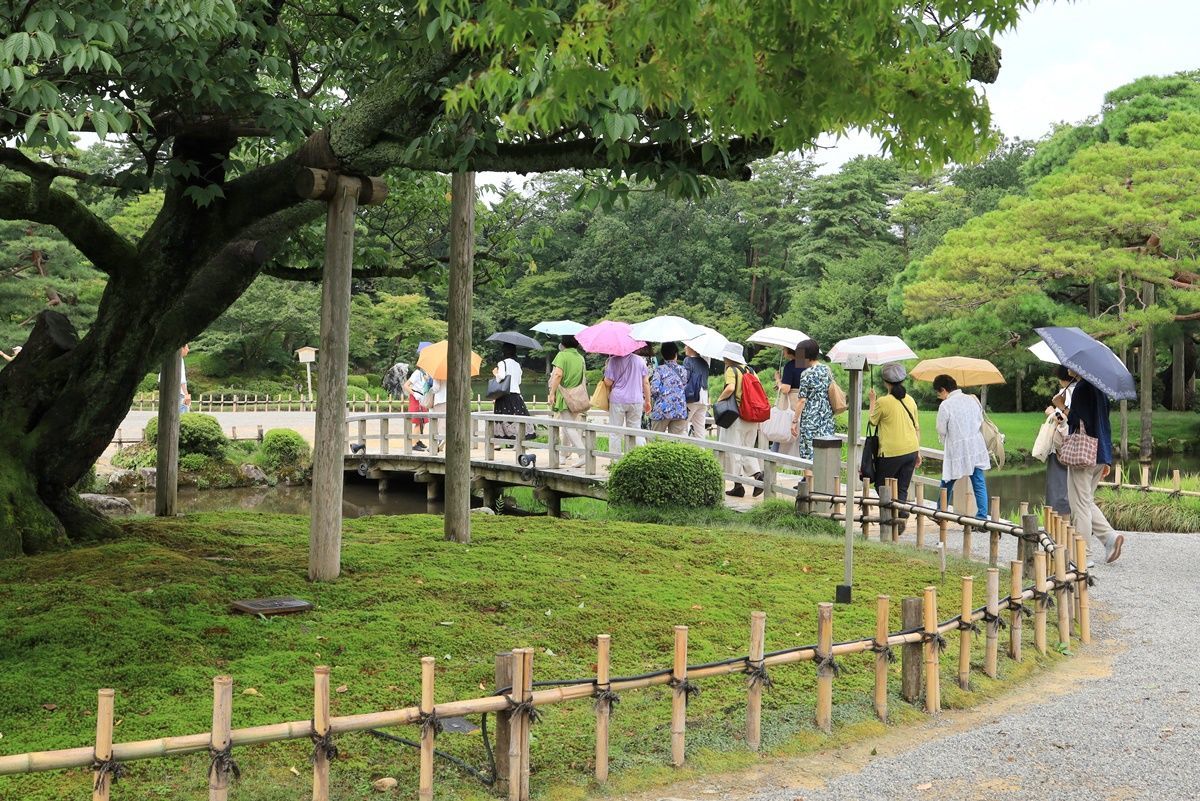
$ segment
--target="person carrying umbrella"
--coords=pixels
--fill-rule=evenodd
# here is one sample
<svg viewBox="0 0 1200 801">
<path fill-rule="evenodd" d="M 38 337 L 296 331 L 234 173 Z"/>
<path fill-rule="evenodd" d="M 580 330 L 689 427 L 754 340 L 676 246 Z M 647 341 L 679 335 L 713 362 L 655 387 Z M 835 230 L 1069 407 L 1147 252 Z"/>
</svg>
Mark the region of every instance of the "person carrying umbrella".
<svg viewBox="0 0 1200 801">
<path fill-rule="evenodd" d="M 651 398 L 651 428 L 656 431 L 685 436 L 687 427 L 686 387 L 688 375 L 685 367 L 678 362 L 678 345 L 673 342 L 664 342 L 661 347 L 662 362 L 656 365 L 650 378 Z"/>
<path fill-rule="evenodd" d="M 792 433 L 797 442 L 797 454 L 800 458 L 809 460 L 813 458 L 813 440 L 817 437 L 833 437 L 835 432 L 834 417 L 828 394 L 830 385 L 834 380 L 831 369 L 819 361 L 820 351 L 819 345 L 814 339 L 807 339 L 797 344 L 795 351 L 806 366 L 798 378 Z"/>
<path fill-rule="evenodd" d="M 685 355 L 684 367 L 687 372 L 687 382 L 685 386 L 685 397 L 687 412 L 687 425 L 686 434 L 701 439 L 706 439 L 705 421 L 707 413 L 709 365 L 707 360 L 689 345 L 685 345 Z"/>
<path fill-rule="evenodd" d="M 982 433 L 983 419 L 982 407 L 975 397 L 963 394 L 954 378 L 946 373 L 933 379 L 933 387 L 941 403 L 937 418 L 937 429 L 944 451 L 941 487 L 949 493 L 958 479 L 965 477 L 970 478 L 976 502 L 976 517 L 988 519 L 989 500 L 984 472 L 991 467 L 991 459 Z"/>
<path fill-rule="evenodd" d="M 650 411 L 650 401 L 649 370 L 644 359 L 635 352 L 620 356 L 610 356 L 606 363 L 603 379 L 609 390 L 609 404 L 610 426 L 642 429 L 642 416 Z M 623 448 L 623 437 L 610 437 L 610 451 L 620 454 Z"/>
<path fill-rule="evenodd" d="M 556 417 L 561 420 L 580 422 L 586 422 L 586 412 L 575 413 L 568 408 L 567 391 L 582 387 L 582 392 L 586 397 L 586 363 L 580 346 L 574 335 L 563 335 L 560 348 L 552 363 L 552 370 L 548 384 L 548 399 Z M 578 467 L 584 463 L 582 452 L 584 445 L 581 429 L 572 427 L 562 427 L 562 437 L 564 447 L 575 449 L 562 465 L 567 468 Z"/>
<path fill-rule="evenodd" d="M 736 402 L 741 405 L 744 380 L 749 371 L 744 355 L 743 345 L 736 343 L 728 343 L 722 355 L 725 366 L 724 379 L 725 385 L 718 402 L 733 396 Z M 751 422 L 739 416 L 727 430 L 728 434 L 727 441 L 731 444 L 747 448 L 755 448 L 760 423 Z M 753 457 L 735 453 L 731 459 L 731 471 L 735 476 L 752 478 L 761 481 L 763 477 L 759 460 Z M 726 495 L 732 497 L 744 497 L 745 489 L 742 483 L 735 481 L 733 488 L 727 491 Z M 757 496 L 763 493 L 763 487 L 755 487 L 752 495 Z"/>
<path fill-rule="evenodd" d="M 1045 413 L 1053 422 L 1060 433 L 1056 434 L 1051 449 L 1046 458 L 1046 475 L 1045 486 L 1046 504 L 1060 514 L 1068 516 L 1072 513 L 1069 498 L 1068 469 L 1057 458 L 1057 448 L 1067 431 L 1066 422 L 1075 387 L 1076 379 L 1064 365 L 1057 365 L 1055 369 L 1060 388 L 1059 392 L 1055 395 Z M 1060 409 L 1054 401 L 1061 398 L 1065 409 Z"/>
<path fill-rule="evenodd" d="M 890 363 L 882 367 L 881 376 L 888 388 L 888 393 L 878 400 L 873 386 L 869 393 L 869 422 L 878 428 L 879 452 L 873 481 L 877 490 L 890 478 L 897 478 L 899 501 L 907 501 L 910 484 L 914 473 L 922 461 L 919 449 L 920 435 L 917 406 L 914 399 L 906 392 L 903 382 L 907 376 L 906 368 L 898 363 Z M 899 517 L 908 518 L 908 512 L 900 512 Z"/>
<path fill-rule="evenodd" d="M 516 345 L 510 342 L 502 342 L 501 346 L 502 358 L 492 371 L 494 377 L 501 387 L 507 379 L 508 392 L 493 398 L 493 412 L 497 415 L 520 416 L 528 417 L 529 413 L 521 392 L 521 384 L 524 370 L 516 359 Z M 515 440 L 519 435 L 519 425 L 514 422 L 494 422 L 494 437 Z M 527 437 L 534 437 L 532 426 L 527 426 Z"/>
</svg>

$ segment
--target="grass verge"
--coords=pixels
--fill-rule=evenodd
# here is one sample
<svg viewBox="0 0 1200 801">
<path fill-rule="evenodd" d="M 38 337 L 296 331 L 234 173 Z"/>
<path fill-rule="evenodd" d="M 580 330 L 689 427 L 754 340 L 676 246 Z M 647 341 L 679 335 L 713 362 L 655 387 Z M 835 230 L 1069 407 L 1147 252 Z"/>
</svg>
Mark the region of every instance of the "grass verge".
<svg viewBox="0 0 1200 801">
<path fill-rule="evenodd" d="M 1200 498 L 1190 497 L 1174 497 L 1167 494 L 1143 492 L 1128 490 L 1100 489 L 1096 495 L 1097 503 L 1115 529 L 1126 531 L 1161 532 L 1200 532 Z"/>
<path fill-rule="evenodd" d="M 419 656 L 437 657 L 437 700 L 473 697 L 491 691 L 494 652 L 517 646 L 535 646 L 535 679 L 585 677 L 593 673 L 594 634 L 611 633 L 615 676 L 669 667 L 673 623 L 691 626 L 690 661 L 698 663 L 746 653 L 750 610 L 768 612 L 767 649 L 814 642 L 817 602 L 830 600 L 841 577 L 841 542 L 832 538 L 701 525 L 667 526 L 628 522 L 495 517 L 476 520 L 470 546 L 444 542 L 440 517 L 372 517 L 345 522 L 342 579 L 316 586 L 305 581 L 308 521 L 303 517 L 223 513 L 168 520 L 130 520 L 116 542 L 0 563 L 0 753 L 82 746 L 93 741 L 95 689 L 117 688 L 117 742 L 207 731 L 211 707 L 211 676 L 226 672 L 235 678 L 234 727 L 309 718 L 313 665 L 332 665 L 333 715 L 409 706 L 419 697 Z M 534 792 L 543 799 L 572 799 L 676 779 L 669 762 L 669 692 L 658 688 L 626 693 L 613 716 L 611 789 L 600 792 L 591 784 L 593 713 L 589 702 L 548 707 L 533 732 Z M 974 605 L 982 603 L 983 569 L 953 560 L 944 585 L 931 554 L 868 543 L 856 544 L 856 602 L 835 611 L 835 639 L 871 635 L 875 594 L 901 599 L 932 583 L 941 587 L 939 617 L 948 618 L 960 608 L 958 575 L 976 574 Z M 742 745 L 745 684 L 741 676 L 706 681 L 689 711 L 689 770 L 732 770 L 755 759 Z M 799 753 L 831 743 L 811 726 L 815 677 L 811 664 L 773 669 L 774 688 L 765 698 L 763 741 L 766 753 Z M 372 779 L 395 775 L 405 795 L 416 791 L 417 753 L 355 734 L 337 738 L 341 755 L 332 768 L 333 792 L 338 799 L 370 799 Z M 234 794 L 245 801 L 288 801 L 308 794 L 310 745 L 305 741 L 238 749 L 243 776 Z M 133 762 L 118 791 L 138 798 L 189 799 L 204 791 L 206 754 Z M 847 657 L 835 686 L 836 740 L 879 727 L 871 714 L 872 659 Z M 76 770 L 0 779 L 0 796 L 45 801 L 83 792 L 91 772 Z M 228 614 L 233 599 L 287 593 L 313 600 L 317 610 L 301 616 L 265 619 Z M 435 782 L 441 798 L 491 798 L 487 790 L 439 760 Z M 1017 665 L 1003 660 L 1001 682 L 978 678 L 976 694 L 947 693 L 947 703 L 967 704 L 1034 669 L 1036 659 Z M 442 736 L 438 746 L 478 765 L 484 760 L 479 734 Z M 894 721 L 914 720 L 920 713 L 893 697 Z M 945 652 L 943 678 L 950 687 L 957 648 Z"/>
</svg>

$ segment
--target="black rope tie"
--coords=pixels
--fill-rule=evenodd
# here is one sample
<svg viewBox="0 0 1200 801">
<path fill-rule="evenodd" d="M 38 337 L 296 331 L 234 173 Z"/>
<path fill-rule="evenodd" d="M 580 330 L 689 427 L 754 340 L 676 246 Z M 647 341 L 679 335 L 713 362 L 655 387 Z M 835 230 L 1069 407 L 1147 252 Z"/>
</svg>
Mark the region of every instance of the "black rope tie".
<svg viewBox="0 0 1200 801">
<path fill-rule="evenodd" d="M 700 687 L 692 683 L 685 678 L 681 680 L 673 677 L 668 681 L 668 686 L 672 688 L 676 693 L 682 693 L 685 700 L 685 705 L 689 704 L 692 697 L 699 696 L 701 691 Z"/>
<path fill-rule="evenodd" d="M 443 732 L 443 727 L 440 717 L 432 711 L 427 713 L 423 712 L 419 713 L 418 722 L 422 735 L 430 733 L 435 737 Z"/>
<path fill-rule="evenodd" d="M 530 723 L 536 723 L 540 721 L 540 714 L 534 705 L 532 699 L 528 699 L 519 703 L 515 701 L 511 695 L 506 695 L 505 698 L 507 702 L 510 715 L 527 715 Z"/>
<path fill-rule="evenodd" d="M 620 696 L 609 687 L 603 689 L 597 687 L 592 694 L 595 701 L 595 709 L 600 710 L 606 707 L 611 714 L 612 709 L 620 700 Z"/>
<path fill-rule="evenodd" d="M 318 733 L 315 721 L 310 721 L 311 728 L 310 733 L 310 739 L 313 744 L 313 750 L 310 759 L 311 764 L 316 764 L 320 757 L 324 754 L 325 759 L 330 762 L 334 761 L 338 755 L 338 749 L 332 740 L 332 733 L 328 730 L 323 734 Z"/>
<path fill-rule="evenodd" d="M 840 667 L 837 663 L 831 650 L 829 654 L 823 655 L 818 652 L 813 652 L 816 659 L 816 666 L 819 674 L 823 671 L 830 671 L 834 677 L 840 677 Z"/>
<path fill-rule="evenodd" d="M 232 743 L 228 743 L 225 748 L 220 750 L 210 747 L 210 776 L 223 777 L 232 777 L 234 781 L 240 780 L 240 769 L 232 756 Z"/>
<path fill-rule="evenodd" d="M 1062 590 L 1069 593 L 1073 593 L 1075 589 L 1074 582 L 1073 580 L 1065 579 L 1060 580 L 1055 577 L 1048 579 L 1048 581 L 1055 592 Z"/>
<path fill-rule="evenodd" d="M 945 650 L 947 646 L 947 641 L 943 635 L 936 631 L 931 632 L 923 632 L 921 640 L 922 643 L 935 643 L 939 651 Z"/>
<path fill-rule="evenodd" d="M 1033 600 L 1036 602 L 1044 602 L 1047 608 L 1052 608 L 1056 605 L 1053 595 L 1048 591 L 1040 591 L 1035 589 L 1033 592 Z"/>
<path fill-rule="evenodd" d="M 773 686 L 773 681 L 770 676 L 764 662 L 760 661 L 756 664 L 748 662 L 745 670 L 748 680 L 748 687 L 760 686 L 765 690 L 770 690 Z"/>
<path fill-rule="evenodd" d="M 104 787 L 116 785 L 120 779 L 126 775 L 126 767 L 111 757 L 106 760 L 93 759 L 92 768 L 96 773 L 94 784 L 94 791 L 101 791 Z"/>
<path fill-rule="evenodd" d="M 1032 617 L 1032 610 L 1020 600 L 1010 600 L 1008 603 L 1008 609 L 1025 617 L 1028 618 Z"/>
<path fill-rule="evenodd" d="M 978 634 L 980 633 L 980 629 L 977 623 L 965 620 L 960 618 L 958 622 L 958 630 L 961 632 L 969 631 Z"/>
<path fill-rule="evenodd" d="M 996 623 L 998 629 L 1003 629 L 1007 628 L 1007 623 L 1001 615 L 985 611 L 983 614 L 982 620 L 988 624 Z"/>
<path fill-rule="evenodd" d="M 890 645 L 886 643 L 882 644 L 877 643 L 873 643 L 870 650 L 877 655 L 882 654 L 885 656 L 885 660 L 890 663 L 895 661 L 895 654 Z"/>
</svg>

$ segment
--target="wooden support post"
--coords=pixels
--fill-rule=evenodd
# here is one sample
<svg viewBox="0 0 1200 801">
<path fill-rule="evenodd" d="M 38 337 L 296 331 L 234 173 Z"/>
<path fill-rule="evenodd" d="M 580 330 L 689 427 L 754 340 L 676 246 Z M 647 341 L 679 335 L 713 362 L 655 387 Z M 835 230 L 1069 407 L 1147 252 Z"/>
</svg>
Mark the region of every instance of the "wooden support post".
<svg viewBox="0 0 1200 801">
<path fill-rule="evenodd" d="M 881 721 L 887 722 L 888 716 L 888 707 L 887 684 L 890 662 L 890 651 L 888 647 L 889 625 L 889 595 L 878 595 L 876 605 L 875 652 L 876 656 L 875 667 L 874 706 L 876 714 Z"/>
<path fill-rule="evenodd" d="M 1015 661 L 1022 661 L 1023 614 L 1020 607 L 1013 607 L 1009 623 L 1010 640 L 1009 645 L 1009 657 Z M 1023 591 L 1023 574 L 1024 562 L 1018 559 L 1010 562 L 1010 599 L 1018 603 L 1022 603 L 1021 598 Z"/>
<path fill-rule="evenodd" d="M 1172 469 L 1172 490 L 1177 493 L 1182 491 L 1182 486 L 1181 471 L 1178 469 Z"/>
<path fill-rule="evenodd" d="M 890 540 L 894 543 L 899 541 L 901 520 L 898 512 L 893 509 L 890 518 Z M 899 490 L 898 479 L 891 478 L 886 481 L 889 488 L 892 500 L 899 501 Z"/>
<path fill-rule="evenodd" d="M 390 455 L 390 421 L 387 417 L 379 419 L 379 432 L 380 442 L 379 453 L 383 455 Z"/>
<path fill-rule="evenodd" d="M 891 523 L 894 513 L 890 505 L 894 497 L 889 483 L 885 482 L 877 491 L 879 503 L 878 510 L 880 522 L 879 527 L 879 538 L 882 543 L 890 540 Z M 867 531 L 867 525 L 864 519 L 863 532 L 865 538 Z"/>
<path fill-rule="evenodd" d="M 1039 529 L 1036 515 L 1027 514 L 1022 516 L 1021 522 L 1022 526 L 1022 542 L 1025 548 L 1023 559 L 1026 573 L 1033 573 L 1033 564 L 1035 556 L 1039 549 L 1036 539 Z"/>
<path fill-rule="evenodd" d="M 962 585 L 961 608 L 961 618 L 959 646 L 958 682 L 961 689 L 969 690 L 970 667 L 972 643 L 972 631 L 966 627 L 973 623 L 973 576 L 965 576 L 961 578 Z"/>
<path fill-rule="evenodd" d="M 406 457 L 412 453 L 413 437 L 413 425 L 411 417 L 407 416 L 402 418 L 402 452 Z"/>
<path fill-rule="evenodd" d="M 962 555 L 964 559 L 969 560 L 972 558 L 972 541 L 973 527 L 969 524 L 964 524 L 962 530 Z"/>
<path fill-rule="evenodd" d="M 585 447 L 584 462 L 584 468 L 587 475 L 597 475 L 597 459 L 596 455 L 597 447 L 597 432 L 593 429 L 589 428 L 584 431 L 584 443 Z"/>
<path fill-rule="evenodd" d="M 1082 644 L 1090 644 L 1090 600 L 1088 582 L 1084 580 L 1077 580 L 1075 594 L 1078 598 L 1079 618 L 1079 637 Z M 1077 574 L 1086 572 L 1088 555 L 1086 538 L 1076 536 L 1073 542 Z"/>
<path fill-rule="evenodd" d="M 547 465 L 548 469 L 559 469 L 560 465 L 559 440 L 559 427 L 552 424 L 547 429 Z"/>
<path fill-rule="evenodd" d="M 746 741 L 749 748 L 754 751 L 759 751 L 761 740 L 761 706 L 764 681 L 752 676 L 749 682 L 746 733 Z M 749 666 L 753 669 L 762 669 L 765 646 L 765 635 L 766 613 L 761 611 L 752 611 L 750 618 Z"/>
<path fill-rule="evenodd" d="M 471 172 L 455 172 L 451 179 L 450 251 L 448 314 L 449 368 L 447 383 L 445 470 L 446 479 L 445 496 L 444 535 L 446 539 L 465 543 L 470 541 L 470 377 L 472 322 L 475 201 L 475 174 Z M 518 439 L 517 448 L 523 448 L 523 439 Z"/>
<path fill-rule="evenodd" d="M 916 704 L 921 697 L 922 685 L 922 648 L 920 643 L 906 643 L 901 648 L 901 697 L 909 703 Z M 919 597 L 902 598 L 901 615 L 901 625 L 903 630 L 917 629 L 923 627 L 923 599 Z"/>
<path fill-rule="evenodd" d="M 827 734 L 832 732 L 832 693 L 834 673 L 832 648 L 833 644 L 833 604 L 825 602 L 818 604 L 817 633 L 817 693 L 815 722 L 818 728 Z"/>
<path fill-rule="evenodd" d="M 989 532 L 989 565 L 992 567 L 997 567 L 999 562 L 1000 532 L 994 531 Z M 992 496 L 990 499 L 990 519 L 994 522 L 998 522 L 1002 519 L 1000 514 L 1001 502 L 999 496 Z"/>
<path fill-rule="evenodd" d="M 1048 599 L 1045 594 L 1048 590 L 1046 552 L 1038 551 L 1033 555 L 1034 571 L 1034 581 L 1035 591 L 1041 596 L 1036 601 L 1034 613 L 1034 644 L 1040 654 L 1045 654 L 1047 650 L 1046 641 L 1046 632 Z"/>
<path fill-rule="evenodd" d="M 937 592 L 934 586 L 924 588 L 923 625 L 925 636 L 924 648 L 925 666 L 925 707 L 928 714 L 938 714 L 940 710 L 940 647 L 938 639 L 938 623 Z"/>
<path fill-rule="evenodd" d="M 939 541 L 944 551 L 947 541 L 948 520 L 943 519 L 938 520 L 939 530 Z M 940 489 L 939 505 L 939 509 L 943 511 L 949 511 L 948 500 L 948 491 L 944 488 Z"/>
<path fill-rule="evenodd" d="M 916 547 L 923 548 L 925 540 L 926 515 L 919 513 L 915 515 L 916 539 Z M 916 499 L 919 506 L 924 506 L 924 496 L 923 485 L 914 482 L 914 487 L 916 490 Z"/>
<path fill-rule="evenodd" d="M 98 700 L 96 722 L 96 737 L 94 753 L 94 762 L 99 763 L 108 763 L 112 758 L 112 737 L 114 713 L 114 699 L 115 693 L 113 689 L 100 689 L 98 693 Z M 107 771 L 93 771 L 93 801 L 109 801 L 112 781 L 112 775 Z"/>
<path fill-rule="evenodd" d="M 418 801 L 433 801 L 433 780 L 436 727 L 432 725 L 422 725 L 420 741 L 419 786 Z M 434 694 L 435 671 L 436 661 L 434 657 L 421 657 L 421 694 L 420 711 L 423 717 L 435 715 Z"/>
<path fill-rule="evenodd" d="M 1066 577 L 1067 546 L 1057 548 L 1054 552 L 1055 593 L 1058 618 L 1059 646 L 1065 648 L 1069 648 L 1070 642 L 1070 631 L 1072 611 L 1071 600 Z"/>
<path fill-rule="evenodd" d="M 811 514 L 812 510 L 811 492 L 812 488 L 811 481 L 811 471 L 805 471 L 805 478 L 797 484 L 797 491 L 796 510 L 798 514 L 807 515 Z"/>
<path fill-rule="evenodd" d="M 523 801 L 521 792 L 522 784 L 521 777 L 523 756 L 522 749 L 524 741 L 523 721 L 526 715 L 510 715 L 510 727 L 508 759 L 509 769 L 508 794 L 509 801 Z M 519 704 L 525 699 L 523 695 L 525 683 L 524 670 L 524 655 L 522 649 L 514 649 L 511 653 L 511 670 L 512 684 L 510 695 L 513 701 Z"/>
<path fill-rule="evenodd" d="M 870 488 L 871 484 L 869 479 L 864 478 L 862 481 L 862 496 L 863 502 L 860 506 L 861 512 L 861 518 L 860 525 L 861 535 L 864 540 L 869 539 L 870 524 L 868 520 L 869 508 L 866 504 L 866 500 L 870 495 Z M 885 511 L 881 507 L 877 507 L 878 515 L 881 519 Z M 881 524 L 880 529 L 880 536 L 883 536 L 883 528 Z"/>
<path fill-rule="evenodd" d="M 777 476 L 777 463 L 770 459 L 763 461 L 763 500 L 768 500 L 775 497 L 775 484 Z"/>
<path fill-rule="evenodd" d="M 326 666 L 314 666 L 314 702 L 313 725 L 314 732 L 319 738 L 328 735 L 330 726 L 329 687 L 330 668 Z M 323 749 L 314 749 L 312 762 L 313 772 L 313 801 L 329 801 L 329 777 L 330 765 L 327 755 Z"/>
<path fill-rule="evenodd" d="M 496 791 L 502 793 L 507 791 L 510 774 L 511 715 L 507 710 L 496 712 L 495 748 L 496 762 Z M 508 694 L 514 697 L 513 684 L 513 656 L 510 650 L 495 653 L 494 670 L 495 692 L 510 688 Z"/>
<path fill-rule="evenodd" d="M 598 783 L 607 782 L 609 768 L 609 725 L 611 713 L 611 702 L 603 700 L 596 704 L 595 776 Z M 607 634 L 597 635 L 597 691 L 606 692 L 611 689 L 610 678 L 610 655 L 611 637 Z"/>
<path fill-rule="evenodd" d="M 219 676 L 214 678 L 214 690 L 210 747 L 213 752 L 220 753 L 229 748 L 231 742 L 232 678 L 228 676 Z M 209 770 L 209 801 L 227 801 L 230 781 L 230 771 L 224 769 L 222 762 L 214 759 Z"/>
<path fill-rule="evenodd" d="M 1140 403 L 1140 422 L 1139 461 L 1142 462 L 1143 486 L 1147 483 L 1149 466 L 1153 450 L 1153 440 L 1152 417 L 1154 401 L 1155 355 L 1155 343 L 1154 326 L 1148 322 L 1142 324 L 1142 335 L 1138 358 L 1139 366 L 1139 377 L 1138 396 Z M 1141 298 L 1144 309 L 1151 309 L 1155 306 L 1156 284 L 1143 280 Z"/>
<path fill-rule="evenodd" d="M 159 384 L 158 434 L 156 448 L 155 515 L 162 517 L 174 517 L 177 511 L 178 482 L 179 431 L 181 408 L 181 378 L 182 350 L 174 350 L 164 359 Z"/>
<path fill-rule="evenodd" d="M 986 601 L 987 618 L 985 636 L 985 645 L 984 674 L 991 678 L 996 678 L 998 674 L 998 643 L 1000 625 L 999 608 L 999 568 L 990 568 L 986 575 Z"/>
<path fill-rule="evenodd" d="M 685 757 L 686 708 L 688 699 L 687 688 L 687 661 L 688 627 L 677 625 L 674 629 L 674 656 L 672 674 L 672 682 L 674 689 L 672 701 L 671 738 L 672 764 L 676 767 L 683 766 Z"/>
</svg>

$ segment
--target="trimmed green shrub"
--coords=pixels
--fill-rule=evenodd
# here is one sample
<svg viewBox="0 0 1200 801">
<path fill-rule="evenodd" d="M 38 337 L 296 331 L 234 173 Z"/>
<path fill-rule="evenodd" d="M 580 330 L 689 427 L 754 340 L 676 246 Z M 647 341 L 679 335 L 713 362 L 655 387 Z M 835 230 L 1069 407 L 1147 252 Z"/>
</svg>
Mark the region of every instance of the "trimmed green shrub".
<svg viewBox="0 0 1200 801">
<path fill-rule="evenodd" d="M 196 472 L 204 470 L 209 467 L 212 462 L 212 457 L 203 454 L 193 453 L 183 455 L 179 459 L 179 468 L 184 471 Z"/>
<path fill-rule="evenodd" d="M 216 458 L 222 457 L 230 443 L 216 418 L 211 415 L 195 412 L 181 414 L 180 421 L 179 452 L 181 457 L 190 454 L 201 454 Z M 145 430 L 146 443 L 156 447 L 158 430 L 156 416 L 148 421 Z"/>
<path fill-rule="evenodd" d="M 310 449 L 306 440 L 298 432 L 288 429 L 272 429 L 265 433 L 259 453 L 258 461 L 260 466 L 271 472 L 278 472 L 284 469 L 304 469 L 310 462 Z"/>
<path fill-rule="evenodd" d="M 610 504 L 658 507 L 715 507 L 721 503 L 724 484 L 722 469 L 713 453 L 695 446 L 675 442 L 655 441 L 638 448 L 627 454 L 611 467 L 607 484 Z"/>
<path fill-rule="evenodd" d="M 365 375 L 349 375 L 347 378 L 347 382 L 348 386 L 358 387 L 364 389 L 368 388 L 370 385 L 370 379 Z"/>
</svg>

